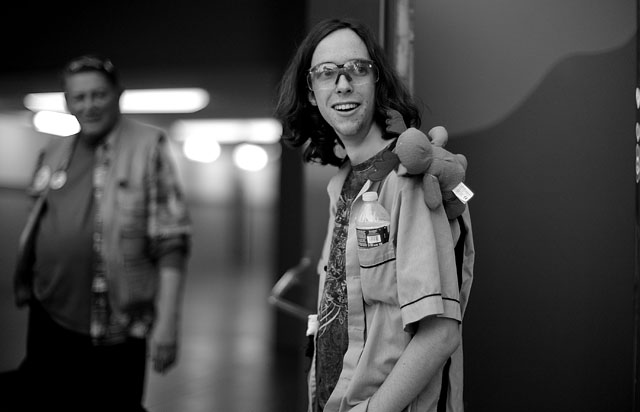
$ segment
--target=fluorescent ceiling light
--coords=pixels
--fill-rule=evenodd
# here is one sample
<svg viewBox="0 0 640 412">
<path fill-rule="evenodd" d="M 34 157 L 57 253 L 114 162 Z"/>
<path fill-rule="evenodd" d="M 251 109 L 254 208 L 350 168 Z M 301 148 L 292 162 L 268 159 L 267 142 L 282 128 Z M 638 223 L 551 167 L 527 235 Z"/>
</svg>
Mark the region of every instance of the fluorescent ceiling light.
<svg viewBox="0 0 640 412">
<path fill-rule="evenodd" d="M 265 144 L 269 144 L 278 142 L 282 134 L 282 126 L 280 122 L 272 118 L 259 118 L 255 119 L 210 119 L 188 120 L 181 120 L 174 123 L 171 133 L 172 137 L 179 141 L 185 141 L 192 136 L 203 136 L 221 143 L 231 144 L 247 142 L 248 143 Z"/>
<path fill-rule="evenodd" d="M 173 89 L 151 89 L 125 90 L 120 101 L 120 108 L 123 113 L 193 113 L 205 108 L 209 102 L 209 95 L 206 90 L 198 88 L 177 88 Z M 36 112 L 44 110 L 67 113 L 63 92 L 53 92 L 51 93 L 36 93 L 28 94 L 24 99 L 24 105 L 30 110 Z"/>
<path fill-rule="evenodd" d="M 33 119 L 33 125 L 37 131 L 44 133 L 61 136 L 68 136 L 76 134 L 80 131 L 80 126 L 75 117 L 69 114 L 62 113 L 51 111 L 41 111 L 34 114 Z"/>
<path fill-rule="evenodd" d="M 43 111 L 63 113 L 68 113 L 66 109 L 63 93 L 57 92 L 52 93 L 33 93 L 26 95 L 23 100 L 24 106 L 33 112 L 39 112 Z"/>
<path fill-rule="evenodd" d="M 208 105 L 209 101 L 209 95 L 205 90 L 196 88 L 188 89 L 166 89 L 128 90 L 123 93 L 121 104 L 123 113 L 191 113 L 199 111 Z"/>
</svg>

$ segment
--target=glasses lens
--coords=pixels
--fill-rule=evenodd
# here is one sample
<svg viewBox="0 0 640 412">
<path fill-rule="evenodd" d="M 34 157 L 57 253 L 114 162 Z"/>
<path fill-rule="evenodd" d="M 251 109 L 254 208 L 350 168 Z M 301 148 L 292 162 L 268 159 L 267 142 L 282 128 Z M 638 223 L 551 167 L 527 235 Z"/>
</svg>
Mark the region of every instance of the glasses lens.
<svg viewBox="0 0 640 412">
<path fill-rule="evenodd" d="M 352 85 L 359 85 L 378 81 L 377 70 L 373 62 L 365 60 L 352 60 L 340 65 L 333 63 L 322 63 L 310 69 L 307 79 L 308 83 L 310 89 L 330 89 L 336 86 L 339 75 L 344 75 Z"/>
<path fill-rule="evenodd" d="M 363 61 L 351 61 L 353 62 L 348 62 L 344 64 L 344 70 L 348 73 L 353 77 L 362 78 L 368 76 L 370 72 L 372 67 L 371 63 Z"/>
</svg>

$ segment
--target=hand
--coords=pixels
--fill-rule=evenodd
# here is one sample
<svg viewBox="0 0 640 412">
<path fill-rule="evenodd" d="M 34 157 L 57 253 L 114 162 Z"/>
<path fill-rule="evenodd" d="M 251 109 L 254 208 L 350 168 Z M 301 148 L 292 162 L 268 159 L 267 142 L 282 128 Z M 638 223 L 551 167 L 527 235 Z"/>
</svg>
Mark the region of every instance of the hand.
<svg viewBox="0 0 640 412">
<path fill-rule="evenodd" d="M 151 333 L 150 354 L 153 368 L 156 372 L 164 374 L 176 363 L 178 350 L 177 338 L 175 322 L 165 322 L 159 320 Z"/>
<path fill-rule="evenodd" d="M 167 372 L 175 364 L 177 357 L 177 346 L 175 343 L 171 344 L 163 344 L 152 341 L 151 350 L 151 357 L 153 364 L 153 369 L 157 372 L 163 374 Z"/>
</svg>

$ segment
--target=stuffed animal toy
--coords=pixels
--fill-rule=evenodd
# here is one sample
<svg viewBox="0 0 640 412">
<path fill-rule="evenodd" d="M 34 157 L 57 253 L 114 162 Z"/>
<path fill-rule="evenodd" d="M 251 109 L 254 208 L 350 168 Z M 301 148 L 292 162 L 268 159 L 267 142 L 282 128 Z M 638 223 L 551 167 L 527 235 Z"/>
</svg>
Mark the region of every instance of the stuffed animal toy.
<svg viewBox="0 0 640 412">
<path fill-rule="evenodd" d="M 394 151 L 399 160 L 398 175 L 424 175 L 423 180 L 425 201 L 430 209 L 434 209 L 443 203 L 448 219 L 455 219 L 464 212 L 466 205 L 472 194 L 464 184 L 467 162 L 464 155 L 451 153 L 443 148 L 448 139 L 448 134 L 445 128 L 437 125 L 428 132 L 428 136 L 416 128 L 407 128 L 400 114 L 395 111 L 391 111 L 387 120 L 387 132 L 399 135 L 398 136 Z M 467 192 L 460 197 L 455 194 L 453 190 Z"/>
</svg>

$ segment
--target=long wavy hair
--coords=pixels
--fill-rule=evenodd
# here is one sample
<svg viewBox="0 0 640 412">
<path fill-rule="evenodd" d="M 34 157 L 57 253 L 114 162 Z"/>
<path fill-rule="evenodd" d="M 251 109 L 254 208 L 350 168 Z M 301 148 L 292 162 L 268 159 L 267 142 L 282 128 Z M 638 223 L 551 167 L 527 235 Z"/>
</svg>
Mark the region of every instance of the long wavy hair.
<svg viewBox="0 0 640 412">
<path fill-rule="evenodd" d="M 289 63 L 278 88 L 277 101 L 275 109 L 275 117 L 283 123 L 283 142 L 290 147 L 303 147 L 303 161 L 338 166 L 345 160 L 336 154 L 337 145 L 343 147 L 342 143 L 333 129 L 322 117 L 318 108 L 310 103 L 306 77 L 316 47 L 326 36 L 340 29 L 349 29 L 356 33 L 364 42 L 371 58 L 375 63 L 379 72 L 379 79 L 376 84 L 374 121 L 385 131 L 388 110 L 395 110 L 401 114 L 406 125 L 418 128 L 421 123 L 420 113 L 409 92 L 385 56 L 383 49 L 376 41 L 371 31 L 365 26 L 357 21 L 349 19 L 327 19 L 318 23 L 308 34 Z"/>
</svg>

